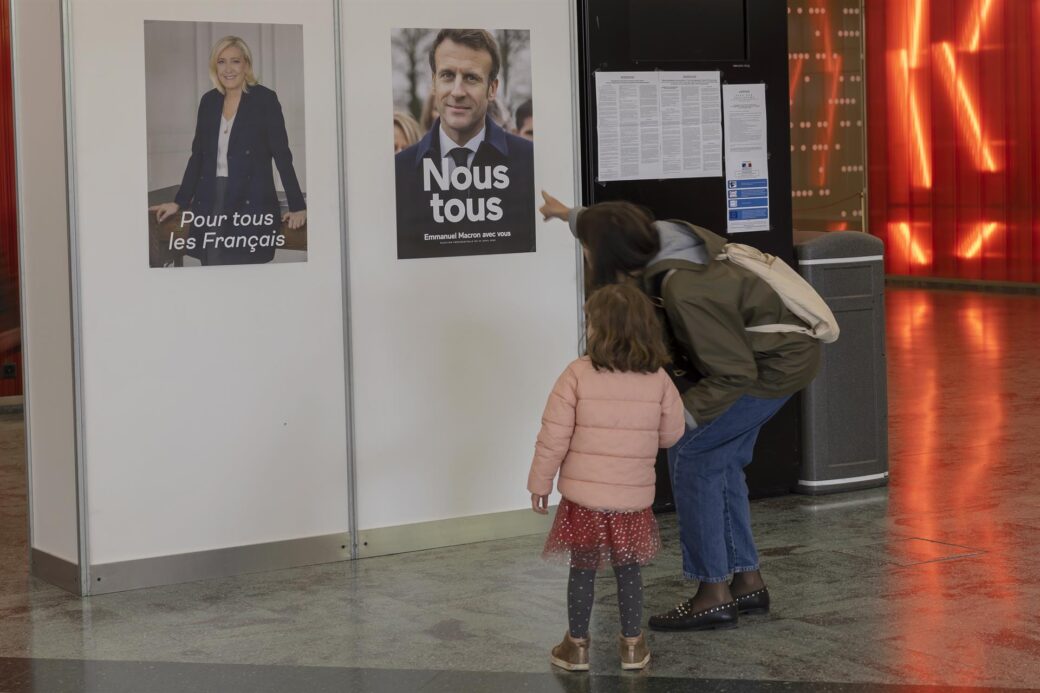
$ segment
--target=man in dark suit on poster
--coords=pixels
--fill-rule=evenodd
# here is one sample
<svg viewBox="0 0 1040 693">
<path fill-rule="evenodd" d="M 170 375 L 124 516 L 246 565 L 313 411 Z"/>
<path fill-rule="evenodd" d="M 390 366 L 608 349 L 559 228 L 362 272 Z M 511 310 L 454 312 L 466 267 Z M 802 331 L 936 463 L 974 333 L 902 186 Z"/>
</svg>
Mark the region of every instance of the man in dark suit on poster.
<svg viewBox="0 0 1040 693">
<path fill-rule="evenodd" d="M 506 132 L 488 117 L 488 106 L 497 94 L 500 62 L 498 46 L 489 32 L 479 29 L 442 29 L 430 48 L 429 58 L 433 76 L 434 101 L 440 118 L 419 142 L 395 155 L 398 259 L 527 252 L 535 251 L 535 216 L 533 146 L 530 141 Z"/>
</svg>

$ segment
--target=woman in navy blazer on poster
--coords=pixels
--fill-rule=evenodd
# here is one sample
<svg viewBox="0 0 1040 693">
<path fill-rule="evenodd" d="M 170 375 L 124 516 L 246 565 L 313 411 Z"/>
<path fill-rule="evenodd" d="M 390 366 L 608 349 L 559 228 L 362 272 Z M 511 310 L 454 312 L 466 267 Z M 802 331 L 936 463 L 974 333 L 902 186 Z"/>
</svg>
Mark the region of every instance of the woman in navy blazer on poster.
<svg viewBox="0 0 1040 693">
<path fill-rule="evenodd" d="M 216 43 L 210 56 L 210 76 L 215 88 L 205 93 L 200 102 L 191 154 L 174 202 L 153 206 L 158 222 L 185 209 L 213 220 L 226 214 L 226 221 L 218 227 L 193 225 L 190 236 L 195 243 L 186 251 L 206 264 L 244 264 L 269 262 L 274 257 L 279 222 L 285 222 L 290 229 L 300 228 L 306 221 L 306 204 L 294 170 L 282 110 L 275 92 L 258 84 L 253 72 L 251 51 L 241 38 L 228 35 Z M 281 213 L 274 182 L 272 160 L 277 168 L 287 197 L 289 211 Z M 235 224 L 231 221 L 236 212 L 244 223 Z"/>
</svg>

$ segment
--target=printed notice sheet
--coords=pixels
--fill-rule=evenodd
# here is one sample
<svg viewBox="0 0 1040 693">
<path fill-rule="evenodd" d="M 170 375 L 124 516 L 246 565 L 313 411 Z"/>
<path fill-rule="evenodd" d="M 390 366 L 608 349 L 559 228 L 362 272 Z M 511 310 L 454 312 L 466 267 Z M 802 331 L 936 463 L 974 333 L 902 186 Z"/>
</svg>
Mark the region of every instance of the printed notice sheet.
<svg viewBox="0 0 1040 693">
<path fill-rule="evenodd" d="M 767 131 L 765 84 L 725 84 L 722 89 L 725 130 L 725 147 L 728 233 L 765 231 L 770 230 L 769 207 Z"/>
<path fill-rule="evenodd" d="M 722 176 L 722 120 L 719 71 L 671 72 L 650 72 L 596 72 L 598 150 L 598 181 Z"/>
</svg>

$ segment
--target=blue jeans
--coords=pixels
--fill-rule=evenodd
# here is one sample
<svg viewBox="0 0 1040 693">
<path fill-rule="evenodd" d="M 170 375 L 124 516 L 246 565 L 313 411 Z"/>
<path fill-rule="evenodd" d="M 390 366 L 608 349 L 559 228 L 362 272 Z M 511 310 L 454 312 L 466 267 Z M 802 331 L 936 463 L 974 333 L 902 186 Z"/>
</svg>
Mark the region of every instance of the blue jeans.
<svg viewBox="0 0 1040 693">
<path fill-rule="evenodd" d="M 744 469 L 752 460 L 753 449 L 761 427 L 782 407 L 789 397 L 766 399 L 744 395 L 717 418 L 694 429 L 688 429 L 682 438 L 668 452 L 669 468 L 678 517 L 684 577 L 705 582 L 724 582 L 734 573 L 759 570 L 759 560 L 751 529 L 749 498 Z"/>
</svg>

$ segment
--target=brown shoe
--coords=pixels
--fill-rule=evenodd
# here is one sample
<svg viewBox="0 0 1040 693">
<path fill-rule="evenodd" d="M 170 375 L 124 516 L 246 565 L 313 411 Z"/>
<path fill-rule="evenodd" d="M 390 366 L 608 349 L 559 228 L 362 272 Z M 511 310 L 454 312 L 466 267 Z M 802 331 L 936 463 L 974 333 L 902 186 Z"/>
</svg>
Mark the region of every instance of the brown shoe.
<svg viewBox="0 0 1040 693">
<path fill-rule="evenodd" d="M 622 670 L 641 670 L 647 665 L 650 659 L 650 651 L 646 642 L 645 635 L 641 632 L 639 636 L 629 638 L 622 635 L 619 638 L 619 651 Z"/>
<path fill-rule="evenodd" d="M 551 664 L 568 671 L 589 671 L 589 638 L 578 639 L 571 637 L 568 631 L 561 643 L 552 649 L 550 658 Z"/>
</svg>

